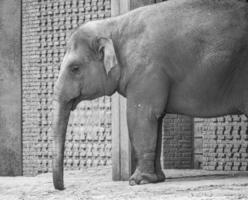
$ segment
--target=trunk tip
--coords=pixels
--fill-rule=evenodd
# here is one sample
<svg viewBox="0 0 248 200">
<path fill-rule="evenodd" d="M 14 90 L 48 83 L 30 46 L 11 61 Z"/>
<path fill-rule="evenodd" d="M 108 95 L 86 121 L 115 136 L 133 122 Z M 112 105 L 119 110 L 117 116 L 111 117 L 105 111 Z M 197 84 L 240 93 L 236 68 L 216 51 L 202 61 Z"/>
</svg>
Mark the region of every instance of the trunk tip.
<svg viewBox="0 0 248 200">
<path fill-rule="evenodd" d="M 63 182 L 58 182 L 54 181 L 54 188 L 58 190 L 64 190 L 65 189 L 64 186 Z"/>
<path fill-rule="evenodd" d="M 63 174 L 62 172 L 62 176 L 60 173 L 60 177 L 55 171 L 53 174 L 53 184 L 55 189 L 60 190 L 64 190 L 65 188 L 64 187 Z"/>
</svg>

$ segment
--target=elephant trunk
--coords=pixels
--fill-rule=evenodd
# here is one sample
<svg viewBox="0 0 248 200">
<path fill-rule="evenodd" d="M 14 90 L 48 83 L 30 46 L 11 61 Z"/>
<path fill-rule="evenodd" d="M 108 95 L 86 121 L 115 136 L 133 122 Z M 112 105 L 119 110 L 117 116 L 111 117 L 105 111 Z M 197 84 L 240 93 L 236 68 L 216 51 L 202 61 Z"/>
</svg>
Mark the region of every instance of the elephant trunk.
<svg viewBox="0 0 248 200">
<path fill-rule="evenodd" d="M 53 181 L 55 189 L 62 190 L 64 189 L 63 175 L 64 157 L 64 152 L 66 133 L 68 121 L 70 115 L 71 105 L 67 103 L 62 103 L 58 101 L 54 100 L 53 103 L 53 110 L 54 108 L 53 115 L 53 125 L 52 123 L 53 131 L 53 142 L 54 140 L 53 147 Z"/>
</svg>

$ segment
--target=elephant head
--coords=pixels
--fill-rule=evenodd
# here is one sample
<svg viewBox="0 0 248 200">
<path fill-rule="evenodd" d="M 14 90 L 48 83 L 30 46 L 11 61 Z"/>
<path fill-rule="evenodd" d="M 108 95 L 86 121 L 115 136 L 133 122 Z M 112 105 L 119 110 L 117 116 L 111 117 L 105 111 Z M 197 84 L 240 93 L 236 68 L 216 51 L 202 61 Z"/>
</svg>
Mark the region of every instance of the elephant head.
<svg viewBox="0 0 248 200">
<path fill-rule="evenodd" d="M 112 95 L 115 91 L 118 85 L 119 75 L 120 73 L 112 39 L 107 36 L 100 36 L 92 29 L 85 25 L 84 26 L 76 30 L 68 42 L 67 50 L 62 62 L 57 82 L 56 82 L 54 90 L 53 109 L 53 125 L 52 125 L 54 137 L 53 162 L 53 180 L 55 188 L 61 190 L 64 188 L 63 179 L 63 164 L 64 152 L 65 138 L 70 111 L 76 108 L 77 105 L 80 101 L 93 99 L 105 95 Z"/>
</svg>

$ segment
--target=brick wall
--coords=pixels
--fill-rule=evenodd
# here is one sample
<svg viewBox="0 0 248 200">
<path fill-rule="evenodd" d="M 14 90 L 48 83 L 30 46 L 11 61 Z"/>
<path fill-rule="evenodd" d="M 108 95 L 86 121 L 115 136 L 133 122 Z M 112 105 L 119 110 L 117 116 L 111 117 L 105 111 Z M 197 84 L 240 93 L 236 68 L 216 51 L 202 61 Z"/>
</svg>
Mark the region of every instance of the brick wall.
<svg viewBox="0 0 248 200">
<path fill-rule="evenodd" d="M 163 164 L 164 168 L 170 169 L 171 168 L 179 168 L 183 169 L 192 168 L 193 152 L 193 133 L 192 129 L 193 125 L 193 121 L 191 117 L 184 116 L 180 115 L 171 115 L 167 114 L 163 121 L 163 143 L 162 152 L 163 152 L 162 156 Z"/>
<path fill-rule="evenodd" d="M 195 122 L 195 129 L 198 133 L 202 134 L 203 140 L 203 152 L 202 165 L 203 169 L 210 170 L 237 170 L 244 171 L 248 170 L 248 164 L 247 160 L 248 156 L 248 141 L 247 118 L 243 115 L 234 115 L 232 116 L 226 116 L 217 118 L 205 119 L 197 119 Z"/>
<path fill-rule="evenodd" d="M 110 17 L 110 0 L 22 0 L 22 41 L 23 45 L 22 50 L 23 102 L 22 100 L 23 112 L 23 171 L 24 175 L 33 175 L 51 170 L 51 118 L 52 108 L 51 103 L 53 92 L 54 82 L 57 78 L 61 61 L 65 52 L 64 49 L 66 42 L 72 30 L 80 24 L 93 19 Z M 111 164 L 111 98 L 104 97 L 94 101 L 81 103 L 76 110 L 71 115 L 69 122 L 66 141 L 65 160 L 65 169 L 78 169 L 86 166 L 99 165 L 107 165 Z"/>
</svg>

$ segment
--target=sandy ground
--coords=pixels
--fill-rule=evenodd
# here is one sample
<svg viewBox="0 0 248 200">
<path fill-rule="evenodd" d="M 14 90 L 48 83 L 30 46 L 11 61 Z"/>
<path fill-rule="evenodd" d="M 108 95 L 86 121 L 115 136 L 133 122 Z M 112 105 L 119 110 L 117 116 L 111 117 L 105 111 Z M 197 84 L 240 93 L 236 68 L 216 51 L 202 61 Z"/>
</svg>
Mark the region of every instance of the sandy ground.
<svg viewBox="0 0 248 200">
<path fill-rule="evenodd" d="M 54 190 L 52 183 L 51 173 L 40 175 L 36 177 L 0 177 L 0 200 L 56 200 L 60 199 L 67 200 L 99 200 L 103 199 L 128 200 L 132 199 L 139 200 L 157 200 L 161 199 L 166 200 L 200 200 L 229 200 L 248 199 L 248 173 L 211 172 L 200 170 L 167 170 L 165 171 L 167 178 L 166 182 L 156 184 L 152 184 L 140 186 L 129 186 L 127 181 L 113 182 L 111 179 L 111 168 L 92 168 L 81 171 L 73 171 L 65 172 L 65 183 L 66 189 L 63 191 L 58 191 Z"/>
</svg>

